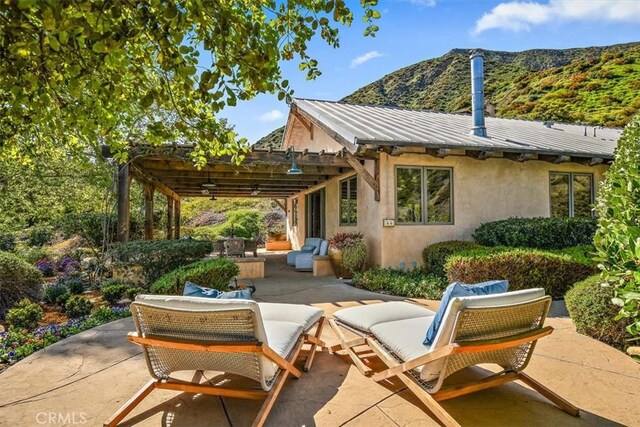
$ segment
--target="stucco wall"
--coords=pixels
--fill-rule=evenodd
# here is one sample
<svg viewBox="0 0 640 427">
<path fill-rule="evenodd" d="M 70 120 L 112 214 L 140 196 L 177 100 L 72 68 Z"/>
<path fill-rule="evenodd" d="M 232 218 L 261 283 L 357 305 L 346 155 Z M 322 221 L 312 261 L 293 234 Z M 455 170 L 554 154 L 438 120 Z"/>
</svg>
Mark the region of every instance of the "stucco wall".
<svg viewBox="0 0 640 427">
<path fill-rule="evenodd" d="M 540 161 L 530 161 L 519 163 L 504 159 L 489 159 L 482 161 L 462 156 L 451 156 L 441 159 L 421 154 L 404 154 L 397 157 L 386 156 L 381 169 L 381 198 L 380 207 L 385 217 L 395 218 L 395 166 L 413 165 L 451 167 L 453 172 L 454 225 L 397 225 L 391 228 L 381 228 L 383 245 L 380 263 L 384 266 L 396 266 L 403 262 L 409 266 L 414 262 L 421 263 L 421 250 L 428 244 L 440 241 L 455 239 L 471 240 L 473 231 L 482 223 L 516 216 L 521 217 L 550 216 L 549 172 L 583 172 L 593 174 L 596 194 L 606 166 L 602 165 L 591 167 L 573 163 L 554 164 Z"/>
</svg>

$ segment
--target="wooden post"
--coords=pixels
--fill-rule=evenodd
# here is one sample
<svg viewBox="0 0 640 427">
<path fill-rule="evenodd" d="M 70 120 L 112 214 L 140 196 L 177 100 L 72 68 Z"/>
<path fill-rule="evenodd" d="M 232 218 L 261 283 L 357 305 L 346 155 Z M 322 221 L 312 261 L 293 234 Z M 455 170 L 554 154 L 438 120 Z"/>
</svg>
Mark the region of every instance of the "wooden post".
<svg viewBox="0 0 640 427">
<path fill-rule="evenodd" d="M 154 222 L 153 217 L 154 195 L 154 185 L 145 181 L 144 186 L 144 204 L 145 208 L 144 231 L 144 236 L 145 240 L 153 240 L 153 236 Z"/>
<path fill-rule="evenodd" d="M 174 229 L 174 235 L 175 239 L 179 239 L 180 237 L 180 221 L 181 207 L 181 203 L 180 199 L 176 199 L 174 202 L 174 224 L 175 222 Z"/>
<path fill-rule="evenodd" d="M 130 218 L 130 182 L 129 165 L 125 164 L 120 166 L 119 165 L 117 183 L 117 238 L 119 242 L 126 242 L 129 240 Z"/>
<path fill-rule="evenodd" d="M 174 201 L 173 197 L 169 196 L 167 196 L 167 239 L 172 239 L 174 238 L 173 234 L 174 218 Z"/>
</svg>

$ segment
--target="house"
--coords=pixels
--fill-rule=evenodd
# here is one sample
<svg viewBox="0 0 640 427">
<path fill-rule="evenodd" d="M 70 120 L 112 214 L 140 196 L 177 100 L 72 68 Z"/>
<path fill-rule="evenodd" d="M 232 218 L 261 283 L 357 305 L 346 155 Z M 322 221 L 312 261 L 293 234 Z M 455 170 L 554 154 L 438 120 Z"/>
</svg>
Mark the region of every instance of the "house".
<svg viewBox="0 0 640 427">
<path fill-rule="evenodd" d="M 451 239 L 471 239 L 473 231 L 482 223 L 512 217 L 561 216 L 589 216 L 601 181 L 613 157 L 620 130 L 543 122 L 485 117 L 483 95 L 483 57 L 479 51 L 471 54 L 473 115 L 452 114 L 294 98 L 291 104 L 282 147 L 297 154 L 302 160 L 307 152 L 331 153 L 352 165 L 342 173 L 287 198 L 288 234 L 294 248 L 300 247 L 306 237 L 329 237 L 335 233 L 359 230 L 365 233 L 370 253 L 370 263 L 388 267 L 421 264 L 421 251 L 428 244 Z"/>
</svg>

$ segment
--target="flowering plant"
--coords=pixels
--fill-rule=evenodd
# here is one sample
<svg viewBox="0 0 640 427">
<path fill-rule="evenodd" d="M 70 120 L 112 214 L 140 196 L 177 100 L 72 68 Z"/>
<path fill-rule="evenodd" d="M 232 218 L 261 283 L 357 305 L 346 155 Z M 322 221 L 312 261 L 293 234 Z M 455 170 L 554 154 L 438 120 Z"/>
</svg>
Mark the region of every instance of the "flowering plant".
<svg viewBox="0 0 640 427">
<path fill-rule="evenodd" d="M 74 259 L 70 257 L 64 257 L 57 261 L 55 265 L 55 270 L 59 272 L 66 273 L 70 273 L 75 272 L 80 270 L 80 264 Z"/>
<path fill-rule="evenodd" d="M 42 258 L 36 262 L 35 267 L 41 272 L 44 277 L 51 277 L 54 275 L 55 267 L 53 262 L 45 258 Z"/>
<path fill-rule="evenodd" d="M 343 249 L 363 242 L 364 234 L 360 232 L 348 232 L 344 233 L 337 233 L 328 239 L 329 244 L 333 247 L 337 249 Z"/>
</svg>

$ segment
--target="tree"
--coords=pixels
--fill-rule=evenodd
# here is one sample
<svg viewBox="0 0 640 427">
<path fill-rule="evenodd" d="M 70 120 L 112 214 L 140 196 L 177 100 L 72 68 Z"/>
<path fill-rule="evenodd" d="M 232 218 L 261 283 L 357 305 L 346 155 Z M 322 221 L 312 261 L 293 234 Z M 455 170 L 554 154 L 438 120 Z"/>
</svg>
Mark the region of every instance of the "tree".
<svg viewBox="0 0 640 427">
<path fill-rule="evenodd" d="M 316 36 L 335 48 L 339 46 L 339 27 L 353 23 L 354 14 L 343 0 L 233 0 L 224 2 L 211 0 L 148 0 L 143 2 L 96 0 L 61 1 L 7 0 L 0 4 L 0 158 L 25 161 L 56 146 L 76 155 L 98 154 L 101 144 L 107 144 L 119 160 L 126 161 L 128 148 L 137 142 L 156 144 L 186 141 L 196 143 L 192 160 L 202 165 L 210 155 L 230 154 L 241 157 L 246 141 L 222 126 L 216 116 L 225 106 L 234 106 L 238 100 L 248 100 L 260 93 L 277 93 L 280 100 L 291 97 L 293 91 L 281 74 L 280 61 L 297 60 L 309 79 L 319 76 L 318 62 L 308 55 L 308 43 Z M 378 0 L 361 0 L 366 36 L 373 36 L 378 28 L 372 23 L 381 15 L 373 8 Z"/>
<path fill-rule="evenodd" d="M 640 339 L 640 116 L 637 116 L 625 129 L 618 143 L 614 162 L 606 174 L 605 179 L 601 186 L 597 206 L 599 217 L 599 227 L 594 238 L 597 251 L 597 259 L 607 278 L 615 287 L 616 297 L 613 302 L 621 307 L 619 318 L 631 318 L 631 323 L 627 329 L 633 335 Z"/>
</svg>

